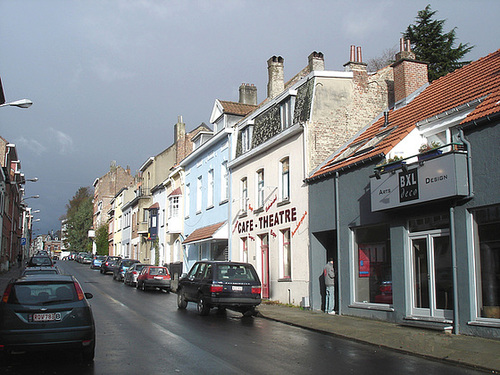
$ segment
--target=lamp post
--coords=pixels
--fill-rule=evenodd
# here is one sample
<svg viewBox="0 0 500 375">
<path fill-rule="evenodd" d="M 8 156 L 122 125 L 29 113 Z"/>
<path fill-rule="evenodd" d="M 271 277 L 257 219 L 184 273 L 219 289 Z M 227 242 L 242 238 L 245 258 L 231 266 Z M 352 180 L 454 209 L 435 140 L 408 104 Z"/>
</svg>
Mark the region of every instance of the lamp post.
<svg viewBox="0 0 500 375">
<path fill-rule="evenodd" d="M 1 104 L 0 103 L 0 107 L 11 106 L 13 106 L 24 109 L 29 108 L 33 103 L 31 100 L 27 99 L 23 99 L 15 101 Z"/>
</svg>

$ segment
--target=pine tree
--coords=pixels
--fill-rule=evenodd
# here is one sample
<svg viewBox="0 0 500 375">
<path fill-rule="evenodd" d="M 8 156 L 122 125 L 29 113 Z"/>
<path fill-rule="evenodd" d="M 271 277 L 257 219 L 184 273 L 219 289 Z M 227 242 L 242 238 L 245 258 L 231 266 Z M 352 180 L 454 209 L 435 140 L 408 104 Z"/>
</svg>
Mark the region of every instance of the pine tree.
<svg viewBox="0 0 500 375">
<path fill-rule="evenodd" d="M 443 33 L 443 27 L 446 20 L 436 20 L 432 18 L 438 11 L 432 11 L 429 3 L 424 10 L 418 12 L 415 24 L 409 25 L 404 35 L 405 39 L 409 39 L 417 59 L 423 61 L 428 62 L 429 81 L 432 81 L 469 63 L 471 61 L 458 61 L 474 47 L 466 43 L 464 44 L 460 43 L 455 49 L 454 46 L 456 39 L 456 27 L 447 33 Z"/>
</svg>

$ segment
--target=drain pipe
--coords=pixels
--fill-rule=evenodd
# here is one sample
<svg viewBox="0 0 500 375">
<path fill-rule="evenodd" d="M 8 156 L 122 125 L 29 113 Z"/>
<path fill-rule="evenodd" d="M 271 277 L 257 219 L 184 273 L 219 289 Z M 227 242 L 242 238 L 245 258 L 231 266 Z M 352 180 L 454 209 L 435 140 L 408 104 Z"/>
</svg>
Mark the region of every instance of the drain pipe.
<svg viewBox="0 0 500 375">
<path fill-rule="evenodd" d="M 474 194 L 473 184 L 472 171 L 471 147 L 471 146 L 470 142 L 466 139 L 462 129 L 459 129 L 459 139 L 466 145 L 467 155 L 467 165 L 468 181 L 469 187 L 468 185 L 468 190 L 469 194 L 467 198 L 473 198 Z"/>
<path fill-rule="evenodd" d="M 455 227 L 455 216 L 454 218 L 455 210 L 454 203 L 450 208 L 450 243 L 452 259 L 452 263 L 453 275 L 452 273 L 453 281 L 453 299 L 454 301 L 453 314 L 454 334 L 459 335 L 459 314 L 458 307 L 459 309 L 458 298 L 458 275 L 456 250 Z"/>
<path fill-rule="evenodd" d="M 335 211 L 336 233 L 337 259 L 336 264 L 337 262 L 337 279 L 338 289 L 337 287 L 338 293 L 338 314 L 341 315 L 342 304 L 341 301 L 342 300 L 341 293 L 342 289 L 341 288 L 340 265 L 341 264 L 340 237 L 339 235 L 340 231 L 340 220 L 339 197 L 339 191 L 338 193 L 339 182 L 338 184 L 339 174 L 336 170 L 334 178 L 334 184 L 335 194 L 334 198 L 335 204 Z"/>
</svg>

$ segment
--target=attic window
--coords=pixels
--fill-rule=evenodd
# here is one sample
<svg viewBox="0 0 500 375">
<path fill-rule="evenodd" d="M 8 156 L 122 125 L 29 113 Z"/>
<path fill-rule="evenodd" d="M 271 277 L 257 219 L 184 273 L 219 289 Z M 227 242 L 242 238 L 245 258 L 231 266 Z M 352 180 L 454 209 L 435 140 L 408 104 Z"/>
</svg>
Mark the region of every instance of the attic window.
<svg viewBox="0 0 500 375">
<path fill-rule="evenodd" d="M 367 140 L 363 140 L 353 144 L 350 146 L 335 159 L 335 162 L 341 160 L 345 159 L 349 157 L 353 154 L 354 154 L 356 150 L 362 146 L 366 141 Z"/>
<path fill-rule="evenodd" d="M 382 140 L 393 131 L 396 127 L 395 127 L 388 129 L 376 135 L 364 145 L 357 150 L 356 153 L 358 154 L 362 152 L 365 152 L 372 149 Z"/>
<path fill-rule="evenodd" d="M 346 159 L 352 156 L 356 156 L 362 154 L 371 150 L 382 140 L 393 131 L 397 127 L 394 127 L 389 129 L 385 129 L 384 131 L 377 134 L 372 138 L 368 140 L 366 139 L 360 141 L 353 144 L 336 158 L 333 162 L 337 162 L 341 160 Z"/>
</svg>

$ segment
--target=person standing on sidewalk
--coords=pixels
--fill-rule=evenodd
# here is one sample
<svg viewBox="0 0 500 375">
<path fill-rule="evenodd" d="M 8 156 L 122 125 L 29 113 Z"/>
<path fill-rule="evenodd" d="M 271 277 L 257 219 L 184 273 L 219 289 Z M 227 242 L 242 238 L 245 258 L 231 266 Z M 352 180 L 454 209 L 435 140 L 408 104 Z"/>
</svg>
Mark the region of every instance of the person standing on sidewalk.
<svg viewBox="0 0 500 375">
<path fill-rule="evenodd" d="M 325 266 L 323 271 L 324 275 L 326 290 L 326 297 L 325 310 L 328 314 L 335 315 L 335 310 L 334 312 L 335 304 L 335 277 L 334 262 L 333 258 L 329 258 L 328 262 Z"/>
<path fill-rule="evenodd" d="M 18 263 L 18 267 L 21 267 L 22 263 L 22 261 L 23 257 L 21 252 L 19 252 L 17 258 Z"/>
</svg>

